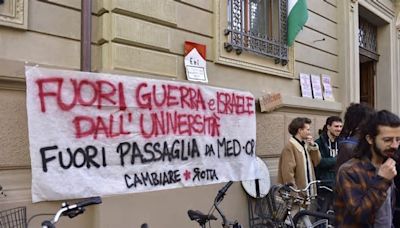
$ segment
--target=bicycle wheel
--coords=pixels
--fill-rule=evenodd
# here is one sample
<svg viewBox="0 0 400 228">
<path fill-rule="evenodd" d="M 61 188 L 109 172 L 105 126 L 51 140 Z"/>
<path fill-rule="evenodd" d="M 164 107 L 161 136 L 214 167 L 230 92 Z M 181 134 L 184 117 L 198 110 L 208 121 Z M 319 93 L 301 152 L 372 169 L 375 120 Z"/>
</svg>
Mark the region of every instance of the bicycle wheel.
<svg viewBox="0 0 400 228">
<path fill-rule="evenodd" d="M 299 221 L 296 226 L 296 228 L 328 228 L 333 227 L 329 224 L 329 220 L 327 219 L 320 219 L 312 223 L 311 222 L 307 225 L 308 224 L 304 224 L 304 221 Z"/>
<path fill-rule="evenodd" d="M 332 226 L 329 224 L 329 220 L 327 219 L 322 219 L 315 221 L 312 225 L 313 228 L 327 228 Z"/>
<path fill-rule="evenodd" d="M 304 210 L 303 210 L 299 212 L 294 216 L 293 221 L 295 225 L 295 227 L 304 228 L 325 228 L 334 227 L 332 226 L 334 219 L 334 215 L 319 212 Z M 315 222 L 311 223 L 312 219 Z M 303 222 L 306 221 L 306 223 Z"/>
</svg>

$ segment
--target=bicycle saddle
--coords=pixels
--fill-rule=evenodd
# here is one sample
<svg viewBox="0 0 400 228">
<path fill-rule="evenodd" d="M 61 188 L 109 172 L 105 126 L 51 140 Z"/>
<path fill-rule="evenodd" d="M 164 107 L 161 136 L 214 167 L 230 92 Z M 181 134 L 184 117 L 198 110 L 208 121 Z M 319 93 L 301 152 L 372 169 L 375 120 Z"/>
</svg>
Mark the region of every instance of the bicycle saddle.
<svg viewBox="0 0 400 228">
<path fill-rule="evenodd" d="M 196 211 L 190 210 L 188 210 L 188 215 L 191 220 L 193 220 L 197 221 L 201 225 L 206 223 L 207 221 L 212 220 L 217 220 L 217 219 L 214 215 L 210 214 L 211 215 L 206 215 L 201 212 L 197 210 Z"/>
</svg>

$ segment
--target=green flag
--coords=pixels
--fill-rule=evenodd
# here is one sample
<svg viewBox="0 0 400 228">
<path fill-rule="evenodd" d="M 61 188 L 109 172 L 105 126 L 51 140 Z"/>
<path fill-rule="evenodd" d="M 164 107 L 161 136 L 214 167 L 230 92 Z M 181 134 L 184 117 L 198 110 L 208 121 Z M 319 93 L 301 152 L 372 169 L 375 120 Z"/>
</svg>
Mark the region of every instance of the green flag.
<svg viewBox="0 0 400 228">
<path fill-rule="evenodd" d="M 308 16 L 307 5 L 306 0 L 289 0 L 288 3 L 288 20 L 287 27 L 288 25 L 287 41 L 287 45 L 290 46 L 292 45 L 295 39 L 295 38 L 306 22 L 308 18 Z"/>
</svg>

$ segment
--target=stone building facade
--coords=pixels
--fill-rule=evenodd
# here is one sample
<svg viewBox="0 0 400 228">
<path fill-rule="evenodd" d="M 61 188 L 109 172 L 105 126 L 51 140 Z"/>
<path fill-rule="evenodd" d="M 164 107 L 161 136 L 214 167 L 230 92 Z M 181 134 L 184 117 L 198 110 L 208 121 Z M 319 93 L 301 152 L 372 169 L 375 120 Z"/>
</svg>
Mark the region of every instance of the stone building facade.
<svg viewBox="0 0 400 228">
<path fill-rule="evenodd" d="M 186 81 L 184 65 L 184 41 L 190 41 L 206 45 L 208 85 L 250 91 L 257 99 L 271 92 L 279 92 L 282 96 L 282 106 L 272 112 L 261 112 L 257 103 L 257 154 L 267 162 L 273 181 L 275 180 L 280 152 L 289 137 L 287 130 L 288 123 L 297 116 L 307 116 L 313 120 L 312 129 L 315 137 L 329 115 L 341 115 L 349 103 L 367 99 L 377 108 L 400 113 L 399 95 L 400 79 L 400 1 L 393 0 L 308 0 L 308 21 L 297 37 L 293 46 L 288 48 L 283 59 L 248 50 L 229 49 L 229 27 L 232 10 L 232 0 L 93 0 L 92 20 L 91 71 L 104 72 L 161 79 Z M 59 202 L 51 202 L 32 204 L 30 192 L 31 180 L 24 72 L 24 65 L 38 65 L 51 68 L 80 70 L 81 24 L 81 0 L 9 0 L 0 5 L 0 183 L 6 196 L 0 196 L 0 210 L 18 206 L 27 206 L 28 216 L 42 212 L 52 212 L 59 206 Z M 187 218 L 186 210 L 191 209 L 208 210 L 217 191 L 222 185 L 212 185 L 199 187 L 104 197 L 102 205 L 91 208 L 83 215 L 73 220 L 64 220 L 59 227 L 138 227 L 145 221 L 152 227 L 188 227 L 196 225 Z M 335 101 L 326 101 L 301 97 L 299 73 L 330 75 Z M 247 197 L 239 183 L 234 183 L 223 204 L 226 214 L 237 219 L 247 226 L 248 220 Z M 371 55 L 360 49 L 359 26 L 365 21 L 373 27 L 375 48 Z M 269 24 L 273 25 L 280 19 L 272 5 Z M 272 25 L 267 33 L 273 36 L 282 32 Z M 32 222 L 38 225 L 39 219 Z"/>
</svg>

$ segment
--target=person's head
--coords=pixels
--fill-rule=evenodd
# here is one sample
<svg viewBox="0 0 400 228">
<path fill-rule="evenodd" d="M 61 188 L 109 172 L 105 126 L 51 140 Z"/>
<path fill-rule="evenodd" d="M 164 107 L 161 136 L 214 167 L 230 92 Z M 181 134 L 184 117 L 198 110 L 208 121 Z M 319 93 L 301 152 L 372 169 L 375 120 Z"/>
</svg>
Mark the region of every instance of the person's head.
<svg viewBox="0 0 400 228">
<path fill-rule="evenodd" d="M 349 107 L 346 110 L 346 112 L 344 118 L 344 123 L 340 136 L 344 138 L 346 138 L 358 134 L 358 130 L 359 126 L 369 118 L 374 112 L 374 111 L 370 106 L 365 103 L 351 103 Z"/>
<path fill-rule="evenodd" d="M 324 128 L 326 128 L 326 131 L 329 137 L 333 138 L 337 138 L 340 134 L 342 130 L 343 125 L 342 120 L 340 117 L 336 116 L 331 116 L 327 118 Z"/>
<path fill-rule="evenodd" d="M 294 119 L 293 119 L 289 125 L 288 128 L 289 132 L 292 136 L 296 137 L 301 140 L 306 140 L 311 134 L 310 127 L 311 121 L 309 118 L 303 117 L 298 117 Z"/>
<path fill-rule="evenodd" d="M 357 149 L 356 157 L 361 157 L 365 156 L 371 158 L 375 157 L 380 161 L 384 161 L 388 157 L 393 157 L 397 150 L 400 144 L 400 118 L 396 115 L 386 110 L 382 110 L 373 114 L 366 124 L 361 126 L 361 139 Z"/>
</svg>

